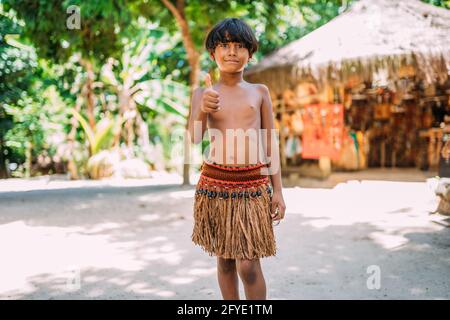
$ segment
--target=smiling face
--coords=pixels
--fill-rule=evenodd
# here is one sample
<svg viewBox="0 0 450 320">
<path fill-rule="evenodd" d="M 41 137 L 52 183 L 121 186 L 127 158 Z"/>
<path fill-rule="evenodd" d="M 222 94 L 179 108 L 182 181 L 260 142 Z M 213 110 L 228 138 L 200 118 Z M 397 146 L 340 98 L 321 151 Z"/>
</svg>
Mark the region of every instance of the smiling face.
<svg viewBox="0 0 450 320">
<path fill-rule="evenodd" d="M 243 70 L 248 61 L 251 57 L 248 50 L 243 43 L 235 42 L 225 42 L 223 43 L 218 43 L 214 51 L 211 55 L 211 59 L 215 60 L 220 70 L 224 72 L 228 72 L 233 73 L 238 72 Z"/>
</svg>

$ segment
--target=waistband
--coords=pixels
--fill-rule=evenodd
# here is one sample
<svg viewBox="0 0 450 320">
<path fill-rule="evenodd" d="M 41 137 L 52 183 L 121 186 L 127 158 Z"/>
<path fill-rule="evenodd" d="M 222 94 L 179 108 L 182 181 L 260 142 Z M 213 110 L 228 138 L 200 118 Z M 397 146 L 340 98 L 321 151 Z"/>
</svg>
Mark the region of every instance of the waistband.
<svg viewBox="0 0 450 320">
<path fill-rule="evenodd" d="M 215 163 L 210 163 L 205 161 L 202 165 L 200 180 L 200 183 L 206 183 L 214 185 L 248 187 L 253 187 L 268 183 L 270 181 L 268 175 L 262 173 L 262 169 L 268 164 L 260 163 L 243 167 L 239 167 L 227 166 Z"/>
<path fill-rule="evenodd" d="M 240 167 L 234 166 L 230 166 L 221 164 L 207 160 L 205 160 L 202 165 L 202 169 L 204 165 L 205 165 L 216 168 L 221 170 L 230 171 L 246 171 L 268 166 L 269 165 L 264 163 L 258 162 L 258 163 Z"/>
</svg>

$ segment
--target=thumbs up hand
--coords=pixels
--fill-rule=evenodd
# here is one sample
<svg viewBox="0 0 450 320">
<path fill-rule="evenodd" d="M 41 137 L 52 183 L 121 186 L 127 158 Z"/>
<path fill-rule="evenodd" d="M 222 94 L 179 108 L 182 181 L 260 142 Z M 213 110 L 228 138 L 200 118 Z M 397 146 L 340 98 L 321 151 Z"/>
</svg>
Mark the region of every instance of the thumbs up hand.
<svg viewBox="0 0 450 320">
<path fill-rule="evenodd" d="M 206 74 L 205 79 L 205 81 L 206 89 L 204 90 L 201 105 L 201 110 L 206 113 L 212 113 L 216 112 L 220 110 L 219 101 L 219 93 L 212 88 L 212 83 L 211 78 L 209 74 Z"/>
</svg>

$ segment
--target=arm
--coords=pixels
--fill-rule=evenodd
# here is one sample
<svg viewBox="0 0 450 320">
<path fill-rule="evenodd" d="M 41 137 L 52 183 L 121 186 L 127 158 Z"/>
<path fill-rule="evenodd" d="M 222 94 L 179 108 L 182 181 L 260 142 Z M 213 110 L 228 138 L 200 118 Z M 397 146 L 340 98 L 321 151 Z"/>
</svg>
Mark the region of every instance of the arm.
<svg viewBox="0 0 450 320">
<path fill-rule="evenodd" d="M 261 128 L 267 130 L 267 143 L 265 146 L 263 138 L 263 146 L 265 149 L 265 155 L 270 158 L 270 166 L 269 171 L 273 188 L 273 192 L 271 204 L 271 213 L 272 219 L 276 221 L 284 218 L 286 207 L 283 197 L 282 192 L 281 167 L 279 153 L 279 145 L 274 125 L 272 102 L 268 88 L 264 85 L 258 85 L 262 96 L 261 115 Z M 276 210 L 277 207 L 279 210 L 277 214 Z M 273 138 L 275 141 L 271 142 Z"/>
<path fill-rule="evenodd" d="M 191 107 L 191 111 L 188 125 L 191 142 L 192 143 L 196 144 L 200 143 L 203 139 L 203 135 L 207 128 L 207 114 L 201 110 L 201 102 L 203 94 L 203 88 L 196 88 L 192 94 Z"/>
<path fill-rule="evenodd" d="M 267 145 L 263 144 L 265 150 L 265 155 L 270 158 L 270 162 L 271 172 L 271 179 L 274 190 L 274 192 L 277 191 L 281 192 L 282 188 L 281 175 L 281 171 L 279 153 L 279 147 L 278 141 L 272 141 L 273 138 L 275 138 L 275 130 L 273 116 L 273 109 L 271 100 L 268 88 L 264 85 L 259 85 L 259 89 L 262 95 L 261 116 L 261 128 L 267 130 Z M 278 147 L 274 150 L 272 150 L 272 145 Z"/>
</svg>

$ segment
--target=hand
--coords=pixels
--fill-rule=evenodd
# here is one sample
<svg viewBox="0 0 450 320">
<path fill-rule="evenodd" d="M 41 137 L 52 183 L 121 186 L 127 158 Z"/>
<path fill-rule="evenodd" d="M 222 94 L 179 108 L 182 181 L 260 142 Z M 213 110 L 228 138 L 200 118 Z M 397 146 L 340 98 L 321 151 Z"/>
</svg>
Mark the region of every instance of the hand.
<svg viewBox="0 0 450 320">
<path fill-rule="evenodd" d="M 210 75 L 208 73 L 205 78 L 206 89 L 204 90 L 202 99 L 201 104 L 201 110 L 206 113 L 211 113 L 216 112 L 220 110 L 219 101 L 219 93 L 212 88 L 212 84 Z"/>
<path fill-rule="evenodd" d="M 276 221 L 280 221 L 284 219 L 286 207 L 281 191 L 277 192 L 278 191 L 275 191 L 272 196 L 272 203 L 271 214 L 272 220 Z"/>
</svg>

